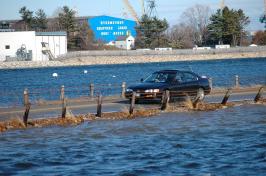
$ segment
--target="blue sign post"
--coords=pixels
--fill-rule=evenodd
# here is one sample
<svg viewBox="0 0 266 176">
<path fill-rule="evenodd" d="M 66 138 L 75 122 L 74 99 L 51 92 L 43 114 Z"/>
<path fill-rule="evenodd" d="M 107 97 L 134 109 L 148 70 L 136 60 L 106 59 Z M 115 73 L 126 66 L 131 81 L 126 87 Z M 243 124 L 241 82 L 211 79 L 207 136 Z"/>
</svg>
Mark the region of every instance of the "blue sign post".
<svg viewBox="0 0 266 176">
<path fill-rule="evenodd" d="M 136 23 L 135 21 L 118 18 L 114 17 L 106 16 L 97 16 L 99 17 L 94 17 L 90 19 L 88 19 L 88 22 L 95 35 L 95 39 L 106 43 L 113 41 L 116 41 L 118 37 L 132 35 L 130 36 L 136 37 L 136 33 L 135 26 L 136 28 Z"/>
</svg>

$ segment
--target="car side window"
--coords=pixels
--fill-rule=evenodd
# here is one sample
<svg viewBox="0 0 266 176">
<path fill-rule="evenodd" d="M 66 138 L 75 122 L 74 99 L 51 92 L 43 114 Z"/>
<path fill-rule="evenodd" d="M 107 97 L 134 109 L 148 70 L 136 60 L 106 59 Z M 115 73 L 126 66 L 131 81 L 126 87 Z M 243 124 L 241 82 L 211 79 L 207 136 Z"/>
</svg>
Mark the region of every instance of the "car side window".
<svg viewBox="0 0 266 176">
<path fill-rule="evenodd" d="M 197 76 L 194 75 L 190 73 L 183 73 L 183 76 L 182 81 L 185 82 L 197 81 L 198 80 Z"/>
<path fill-rule="evenodd" d="M 182 77 L 183 79 L 183 74 L 181 73 L 176 73 L 176 75 L 175 79 L 177 83 L 182 83 L 183 82 Z"/>
</svg>

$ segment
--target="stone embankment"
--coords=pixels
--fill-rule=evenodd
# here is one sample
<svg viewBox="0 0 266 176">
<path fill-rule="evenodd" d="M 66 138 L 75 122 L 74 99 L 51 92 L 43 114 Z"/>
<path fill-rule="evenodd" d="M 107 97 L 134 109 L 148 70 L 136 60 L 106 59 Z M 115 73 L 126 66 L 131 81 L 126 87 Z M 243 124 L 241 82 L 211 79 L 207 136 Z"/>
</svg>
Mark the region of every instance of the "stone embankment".
<svg viewBox="0 0 266 176">
<path fill-rule="evenodd" d="M 111 51 L 107 52 L 103 51 L 99 51 L 95 55 L 93 51 L 86 51 L 86 54 L 81 52 L 71 53 L 65 56 L 60 57 L 60 59 L 53 61 L 28 61 L 6 62 L 0 62 L 0 69 L 9 69 L 28 68 L 51 67 L 77 66 L 88 65 L 116 64 L 142 63 L 160 62 L 183 61 L 208 60 L 226 59 L 243 58 L 266 58 L 266 50 L 260 49 L 261 50 L 249 51 L 241 50 L 241 52 L 232 51 L 224 52 L 217 52 L 214 50 L 210 52 L 192 52 L 194 50 L 186 51 L 186 53 L 178 52 L 158 52 L 140 53 L 132 51 L 128 52 Z"/>
</svg>

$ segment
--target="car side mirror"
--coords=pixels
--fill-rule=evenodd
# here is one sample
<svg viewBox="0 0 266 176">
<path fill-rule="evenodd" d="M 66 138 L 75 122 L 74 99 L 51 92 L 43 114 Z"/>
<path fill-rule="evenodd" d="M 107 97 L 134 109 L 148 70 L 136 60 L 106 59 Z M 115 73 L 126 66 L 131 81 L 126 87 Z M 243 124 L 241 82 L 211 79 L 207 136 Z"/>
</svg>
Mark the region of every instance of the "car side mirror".
<svg viewBox="0 0 266 176">
<path fill-rule="evenodd" d="M 142 82 L 145 80 L 142 78 L 139 80 Z"/>
</svg>

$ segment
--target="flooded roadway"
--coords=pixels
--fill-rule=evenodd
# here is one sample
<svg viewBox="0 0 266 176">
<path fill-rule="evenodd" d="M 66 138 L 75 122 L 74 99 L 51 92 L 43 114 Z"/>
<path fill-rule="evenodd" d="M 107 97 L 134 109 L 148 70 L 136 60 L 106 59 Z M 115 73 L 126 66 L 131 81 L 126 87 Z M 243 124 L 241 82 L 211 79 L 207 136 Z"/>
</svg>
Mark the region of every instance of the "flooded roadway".
<svg viewBox="0 0 266 176">
<path fill-rule="evenodd" d="M 1 152 L 0 159 L 0 175 L 121 175 L 264 175 L 266 171 L 266 110 L 265 106 L 259 105 L 244 105 L 242 106 L 208 112 L 164 113 L 156 117 L 151 118 L 141 118 L 128 120 L 108 121 L 95 121 L 87 123 L 74 127 L 60 127 L 38 128 L 23 130 L 9 131 L 0 135 L 0 139 L 1 143 L 0 148 Z"/>
</svg>

